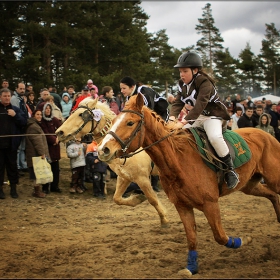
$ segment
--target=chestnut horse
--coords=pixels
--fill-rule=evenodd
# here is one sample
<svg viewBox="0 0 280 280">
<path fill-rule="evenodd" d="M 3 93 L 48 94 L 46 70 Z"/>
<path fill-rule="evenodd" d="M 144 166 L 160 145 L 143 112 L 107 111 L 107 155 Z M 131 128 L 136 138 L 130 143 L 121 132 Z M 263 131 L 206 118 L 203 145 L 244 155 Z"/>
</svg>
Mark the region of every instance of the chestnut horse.
<svg viewBox="0 0 280 280">
<path fill-rule="evenodd" d="M 220 210 L 218 200 L 220 196 L 224 196 L 239 190 L 246 194 L 268 198 L 274 206 L 278 222 L 280 222 L 280 206 L 278 196 L 280 192 L 280 145 L 276 139 L 269 134 L 257 128 L 243 128 L 235 131 L 247 142 L 252 154 L 249 161 L 236 169 L 240 181 L 237 187 L 230 191 L 224 182 L 220 195 L 216 173 L 205 164 L 197 149 L 197 145 L 193 145 L 194 138 L 188 129 L 174 129 L 174 122 L 164 123 L 159 116 L 143 105 L 143 97 L 139 94 L 131 97 L 125 105 L 124 110 L 114 119 L 111 129 L 98 146 L 99 158 L 103 161 L 111 160 L 117 157 L 131 156 L 141 145 L 159 168 L 162 186 L 170 201 L 175 205 L 185 229 L 188 245 L 188 262 L 186 268 L 179 272 L 186 276 L 190 276 L 198 272 L 197 253 L 196 226 L 193 208 L 196 208 L 204 213 L 212 230 L 216 242 L 229 248 L 237 248 L 251 242 L 251 237 L 239 238 L 229 237 L 222 226 Z M 261 185 L 262 176 L 267 184 Z"/>
<path fill-rule="evenodd" d="M 115 159 L 109 162 L 109 167 L 118 175 L 116 185 L 116 190 L 113 199 L 116 204 L 130 206 L 134 207 L 147 199 L 151 205 L 155 208 L 159 215 L 162 228 L 163 227 L 168 227 L 169 223 L 162 205 L 158 199 L 157 194 L 153 191 L 150 180 L 150 175 L 158 175 L 158 171 L 157 167 L 153 165 L 151 160 L 147 153 L 139 153 L 132 158 L 126 159 Z M 111 125 L 113 119 L 116 115 L 112 112 L 107 104 L 91 98 L 87 98 L 80 102 L 78 107 L 69 117 L 56 131 L 57 136 L 61 142 L 66 142 L 72 139 L 82 137 L 91 132 L 97 141 L 103 138 L 108 131 Z M 141 189 L 144 192 L 145 196 L 140 194 L 136 195 L 132 195 L 127 198 L 121 197 L 131 182 L 135 182 Z"/>
</svg>

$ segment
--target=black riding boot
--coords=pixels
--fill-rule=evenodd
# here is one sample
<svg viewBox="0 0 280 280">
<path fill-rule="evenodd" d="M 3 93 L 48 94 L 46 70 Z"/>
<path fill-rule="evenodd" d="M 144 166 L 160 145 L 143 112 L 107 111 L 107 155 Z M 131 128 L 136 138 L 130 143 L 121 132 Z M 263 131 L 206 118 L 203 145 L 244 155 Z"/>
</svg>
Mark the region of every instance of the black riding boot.
<svg viewBox="0 0 280 280">
<path fill-rule="evenodd" d="M 225 171 L 225 180 L 229 189 L 234 189 L 237 185 L 239 182 L 239 177 L 237 173 L 234 170 L 233 162 L 231 157 L 229 153 L 228 155 L 220 159 L 227 165 L 228 169 L 229 170 Z"/>
<path fill-rule="evenodd" d="M 16 189 L 16 184 L 11 184 L 11 187 L 10 194 L 12 198 L 18 198 L 18 195 Z"/>
</svg>

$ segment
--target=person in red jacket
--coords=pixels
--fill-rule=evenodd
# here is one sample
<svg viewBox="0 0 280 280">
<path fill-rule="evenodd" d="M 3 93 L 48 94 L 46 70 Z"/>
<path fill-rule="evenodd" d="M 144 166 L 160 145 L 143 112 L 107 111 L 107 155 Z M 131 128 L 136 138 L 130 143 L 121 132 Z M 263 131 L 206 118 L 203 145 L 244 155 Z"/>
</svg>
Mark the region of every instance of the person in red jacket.
<svg viewBox="0 0 280 280">
<path fill-rule="evenodd" d="M 82 89 L 82 94 L 74 101 L 73 102 L 72 108 L 71 111 L 74 111 L 78 106 L 80 102 L 86 98 L 91 96 L 91 93 L 90 95 L 89 90 L 87 86 Z"/>
</svg>

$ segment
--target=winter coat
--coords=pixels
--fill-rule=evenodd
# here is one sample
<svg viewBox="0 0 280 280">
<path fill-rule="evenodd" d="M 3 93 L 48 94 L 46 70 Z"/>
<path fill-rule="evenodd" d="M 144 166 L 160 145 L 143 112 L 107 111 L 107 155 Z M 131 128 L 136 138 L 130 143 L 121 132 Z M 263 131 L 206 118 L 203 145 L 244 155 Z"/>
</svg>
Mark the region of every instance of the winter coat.
<svg viewBox="0 0 280 280">
<path fill-rule="evenodd" d="M 96 163 L 95 162 L 96 159 L 98 159 L 97 147 L 97 143 L 93 141 L 92 143 L 88 145 L 86 155 L 86 163 L 91 166 L 91 171 L 93 172 L 106 173 L 107 167 L 107 163 L 100 161 Z"/>
<path fill-rule="evenodd" d="M 263 113 L 259 118 L 259 125 L 256 126 L 256 128 L 262 129 L 264 131 L 269 133 L 273 136 L 275 137 L 275 133 L 274 128 L 270 125 L 271 119 L 270 115 L 266 113 Z M 261 121 L 262 117 L 262 116 L 266 116 L 268 120 L 269 121 L 265 124 L 267 125 L 263 125 Z"/>
<path fill-rule="evenodd" d="M 111 110 L 112 111 L 117 115 L 120 113 L 118 104 L 117 103 L 115 97 L 114 97 L 111 99 L 104 97 L 104 95 L 102 95 L 99 97 L 99 101 L 101 101 L 103 103 L 107 103 Z"/>
<path fill-rule="evenodd" d="M 259 116 L 255 111 L 252 116 L 253 127 L 254 126 L 255 128 L 258 124 L 259 125 L 260 114 Z"/>
<path fill-rule="evenodd" d="M 78 106 L 80 102 L 86 98 L 91 96 L 91 94 L 89 93 L 86 95 L 82 95 L 77 98 L 73 104 L 73 106 L 71 110 L 74 111 Z"/>
<path fill-rule="evenodd" d="M 26 136 L 26 159 L 28 167 L 32 167 L 33 166 L 32 161 L 32 157 L 36 157 L 44 155 L 49 158 L 50 158 L 49 153 L 47 141 L 43 131 L 40 125 L 35 118 L 31 117 L 33 118 L 28 119 L 27 123 Z M 37 134 L 35 135 L 27 135 L 29 134 Z"/>
<path fill-rule="evenodd" d="M 230 118 L 226 107 L 220 99 L 218 95 L 215 87 L 207 77 L 199 73 L 190 84 L 186 85 L 180 79 L 179 84 L 179 91 L 172 105 L 171 109 L 170 116 L 177 118 L 186 103 L 194 107 L 186 116 L 184 120 L 196 120 L 201 114 L 207 116 L 213 116 L 220 117 L 225 120 L 229 120 Z"/>
<path fill-rule="evenodd" d="M 83 143 L 79 143 L 72 141 L 66 150 L 67 154 L 67 155 L 70 159 L 70 163 L 71 169 L 82 166 L 84 166 L 86 165 L 85 156 L 85 151 L 86 149 Z M 79 153 L 79 152 L 81 152 L 80 156 Z"/>
<path fill-rule="evenodd" d="M 279 127 L 278 126 L 278 122 L 280 119 L 280 115 L 278 114 L 279 113 L 271 110 L 270 109 L 268 113 L 271 117 L 271 120 L 270 125 L 275 128 Z"/>
<path fill-rule="evenodd" d="M 50 96 L 51 94 L 54 98 L 54 102 L 58 108 L 62 111 L 61 102 L 61 96 L 55 92 L 50 92 Z"/>
<path fill-rule="evenodd" d="M 60 127 L 62 123 L 60 120 L 53 116 L 52 109 L 51 110 L 51 114 L 48 118 L 45 114 L 45 110 L 47 105 L 52 105 L 49 103 L 45 103 L 43 107 L 43 109 L 42 113 L 43 117 L 40 125 L 45 134 L 55 134 L 53 135 L 46 135 L 49 151 L 50 157 L 52 161 L 55 161 L 60 160 L 61 156 L 60 150 L 60 146 L 59 144 L 55 145 L 57 137 L 54 132 Z"/>
<path fill-rule="evenodd" d="M 237 122 L 238 124 L 238 121 L 240 117 L 236 115 L 236 114 L 235 112 L 232 116 L 232 121 L 233 119 L 232 126 L 232 130 L 238 129 L 239 128 Z"/>
<path fill-rule="evenodd" d="M 69 115 L 73 104 L 72 105 L 72 101 L 69 94 L 66 92 L 62 94 L 62 99 L 61 103 L 62 109 L 62 114 L 64 118 L 64 119 L 68 118 Z M 69 100 L 67 104 L 63 99 L 64 96 L 68 96 L 69 98 Z"/>
<path fill-rule="evenodd" d="M 243 114 L 239 119 L 237 123 L 238 127 L 241 128 L 249 127 L 253 127 L 253 123 L 252 118 L 250 118 L 245 114 Z"/>
<path fill-rule="evenodd" d="M 26 117 L 23 111 L 17 107 L 10 104 L 6 106 L 4 106 L 0 101 L 0 135 L 18 135 L 23 133 L 22 127 L 26 127 L 27 121 Z M 16 136 L 12 137 L 0 137 L 0 149 L 6 148 L 10 148 L 12 150 L 17 150 L 20 144 L 22 137 L 20 136 Z M 16 115 L 12 117 L 7 114 L 7 109 L 12 109 L 15 111 Z"/>
<path fill-rule="evenodd" d="M 64 118 L 62 112 L 58 106 L 54 103 L 52 104 L 52 108 L 53 116 L 55 117 L 63 122 L 64 122 Z"/>
</svg>

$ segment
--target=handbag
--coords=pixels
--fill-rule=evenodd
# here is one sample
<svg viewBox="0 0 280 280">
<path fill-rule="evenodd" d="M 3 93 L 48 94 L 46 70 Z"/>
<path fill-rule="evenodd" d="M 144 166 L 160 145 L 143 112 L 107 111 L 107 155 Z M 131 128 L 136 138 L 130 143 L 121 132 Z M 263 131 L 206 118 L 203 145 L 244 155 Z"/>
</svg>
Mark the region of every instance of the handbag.
<svg viewBox="0 0 280 280">
<path fill-rule="evenodd" d="M 32 159 L 33 167 L 36 179 L 36 184 L 45 184 L 53 181 L 53 174 L 51 169 L 51 165 L 47 162 L 46 158 L 42 159 L 40 155 L 39 157 L 32 157 Z"/>
</svg>

